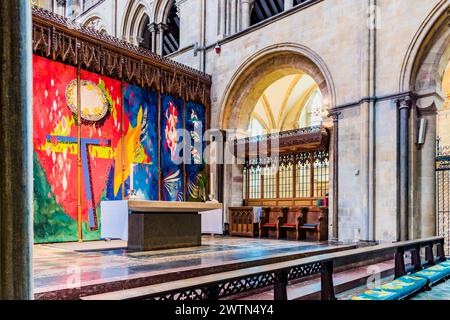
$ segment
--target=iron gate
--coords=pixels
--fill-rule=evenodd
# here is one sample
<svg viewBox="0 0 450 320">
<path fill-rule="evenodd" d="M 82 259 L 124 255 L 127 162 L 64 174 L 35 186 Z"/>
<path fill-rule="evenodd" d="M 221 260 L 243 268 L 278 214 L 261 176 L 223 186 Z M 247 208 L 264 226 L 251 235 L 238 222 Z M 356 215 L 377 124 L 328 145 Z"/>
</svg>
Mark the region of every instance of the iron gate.
<svg viewBox="0 0 450 320">
<path fill-rule="evenodd" d="M 446 255 L 450 255 L 450 146 L 440 146 L 439 139 L 437 141 L 436 168 L 437 208 L 437 227 L 438 235 L 445 237 L 445 247 Z"/>
</svg>

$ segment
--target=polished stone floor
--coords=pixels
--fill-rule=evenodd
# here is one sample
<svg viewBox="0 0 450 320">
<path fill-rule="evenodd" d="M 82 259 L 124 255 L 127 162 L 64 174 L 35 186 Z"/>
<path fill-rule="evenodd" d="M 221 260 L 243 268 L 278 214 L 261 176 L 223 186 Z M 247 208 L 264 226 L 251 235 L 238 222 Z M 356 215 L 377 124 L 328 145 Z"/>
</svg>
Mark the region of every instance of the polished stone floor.
<svg viewBox="0 0 450 320">
<path fill-rule="evenodd" d="M 36 294 L 47 292 L 87 286 L 94 286 L 101 283 L 119 281 L 175 273 L 184 271 L 244 262 L 307 252 L 320 252 L 324 250 L 336 249 L 339 245 L 328 243 L 316 243 L 279 240 L 218 237 L 205 236 L 201 247 L 147 252 L 134 252 L 126 250 L 126 243 L 121 241 L 59 244 L 38 245 L 34 246 L 34 282 Z"/>
<path fill-rule="evenodd" d="M 446 282 L 440 284 L 432 288 L 432 289 L 433 290 L 420 293 L 412 298 L 410 299 L 413 300 L 450 300 L 450 281 L 446 281 Z"/>
</svg>

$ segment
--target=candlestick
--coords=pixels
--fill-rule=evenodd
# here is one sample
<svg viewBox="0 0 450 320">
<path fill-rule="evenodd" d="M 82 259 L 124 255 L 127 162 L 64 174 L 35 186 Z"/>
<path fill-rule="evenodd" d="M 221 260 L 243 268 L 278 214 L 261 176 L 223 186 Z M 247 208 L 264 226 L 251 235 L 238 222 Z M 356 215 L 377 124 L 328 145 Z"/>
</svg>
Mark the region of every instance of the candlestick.
<svg viewBox="0 0 450 320">
<path fill-rule="evenodd" d="M 210 193 L 211 195 L 215 195 L 215 185 L 214 174 L 215 173 L 211 172 L 210 177 L 211 181 L 210 179 Z"/>
<path fill-rule="evenodd" d="M 134 164 L 132 164 L 134 163 L 130 164 L 130 191 L 133 190 L 134 190 Z"/>
</svg>

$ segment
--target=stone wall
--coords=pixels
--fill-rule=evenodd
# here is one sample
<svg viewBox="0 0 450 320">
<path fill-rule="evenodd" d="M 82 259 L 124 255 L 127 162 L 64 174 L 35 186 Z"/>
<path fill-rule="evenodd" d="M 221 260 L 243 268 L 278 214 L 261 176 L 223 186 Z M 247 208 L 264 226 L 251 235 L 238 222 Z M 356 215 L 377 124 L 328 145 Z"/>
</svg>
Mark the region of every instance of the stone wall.
<svg viewBox="0 0 450 320">
<path fill-rule="evenodd" d="M 407 80 L 411 75 L 419 44 L 414 42 L 426 41 L 425 30 L 431 30 L 427 23 L 443 11 L 444 0 L 411 1 L 376 0 L 323 0 L 304 8 L 297 7 L 248 29 L 243 28 L 242 11 L 238 11 L 238 26 L 235 33 L 229 28 L 222 34 L 222 0 L 183 0 L 179 2 L 181 16 L 181 51 L 169 56 L 180 62 L 205 71 L 213 76 L 212 101 L 212 126 L 225 128 L 226 124 L 222 116 L 228 109 L 241 108 L 226 99 L 235 81 L 247 66 L 246 72 L 258 72 L 258 66 L 252 69 L 252 61 L 263 54 L 267 48 L 297 46 L 306 47 L 310 59 L 321 63 L 320 70 L 328 72 L 325 76 L 330 94 L 327 104 L 328 108 L 343 107 L 340 121 L 339 148 L 339 206 L 340 238 L 347 241 L 356 238 L 366 239 L 373 227 L 375 239 L 388 241 L 397 239 L 398 193 L 398 151 L 399 137 L 398 114 L 395 95 L 413 89 Z M 410 193 L 411 228 L 415 237 L 434 234 L 433 218 L 436 214 L 433 205 L 434 174 L 430 155 L 435 145 L 433 134 L 435 125 L 433 116 L 428 116 L 431 122 L 426 144 L 418 151 L 411 141 L 411 159 L 418 163 L 412 163 L 411 181 L 414 185 Z M 111 19 L 111 4 L 115 1 L 109 1 L 83 17 L 83 22 L 96 13 L 105 20 L 109 32 L 117 31 L 117 36 L 122 38 L 125 19 L 121 14 L 132 14 L 125 1 L 119 1 L 118 18 Z M 226 186 L 227 204 L 237 204 L 238 192 L 232 192 L 236 185 L 229 182 Z M 359 102 L 373 94 L 382 99 L 368 106 Z M 373 23 L 376 27 L 374 41 L 370 37 L 368 26 Z M 206 10 L 203 33 L 201 11 L 203 2 Z M 214 49 L 217 42 L 221 45 L 221 53 L 217 55 Z M 368 112 L 373 113 L 373 123 L 367 122 Z M 155 8 L 156 0 L 148 2 L 147 8 Z M 417 115 L 412 113 L 411 126 L 415 123 Z M 377 20 L 370 20 L 370 13 L 376 13 Z M 194 55 L 195 42 L 201 49 Z M 230 181 L 232 172 L 228 170 L 226 180 Z M 116 21 L 116 26 L 109 25 L 110 21 Z M 370 207 L 373 202 L 373 221 Z M 375 48 L 371 58 L 370 47 Z M 368 183 L 374 183 L 373 188 L 369 188 Z M 414 129 L 410 140 L 414 140 Z M 376 3 L 375 8 L 369 6 Z"/>
</svg>

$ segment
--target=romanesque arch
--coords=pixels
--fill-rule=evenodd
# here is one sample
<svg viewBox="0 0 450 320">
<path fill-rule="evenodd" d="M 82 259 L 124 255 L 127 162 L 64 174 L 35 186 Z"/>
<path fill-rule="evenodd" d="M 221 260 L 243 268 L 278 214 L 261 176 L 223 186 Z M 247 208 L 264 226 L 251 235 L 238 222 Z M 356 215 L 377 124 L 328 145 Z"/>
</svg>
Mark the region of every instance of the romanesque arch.
<svg viewBox="0 0 450 320">
<path fill-rule="evenodd" d="M 322 59 L 312 50 L 302 45 L 291 43 L 282 43 L 265 48 L 248 58 L 237 70 L 230 81 L 220 102 L 218 123 L 212 123 L 212 127 L 220 128 L 224 130 L 235 129 L 246 131 L 254 108 L 262 93 L 274 82 L 288 75 L 303 73 L 308 74 L 315 81 L 323 96 L 323 101 L 329 111 L 335 106 L 335 91 L 331 74 Z M 224 203 L 228 206 L 241 205 L 243 185 L 242 166 L 239 162 L 233 164 L 231 148 L 229 145 L 226 149 L 225 160 L 227 164 L 224 169 Z M 330 179 L 334 176 L 331 170 Z"/>
<path fill-rule="evenodd" d="M 441 64 L 450 57 L 449 40 L 450 42 L 450 31 L 449 24 L 450 18 L 448 1 L 442 0 L 435 7 L 425 20 L 412 41 L 405 56 L 399 80 L 399 88 L 400 92 L 413 91 L 420 94 L 435 92 L 439 92 L 438 85 L 442 80 L 445 67 Z"/>
<path fill-rule="evenodd" d="M 324 98 L 324 103 L 329 109 L 335 106 L 335 95 L 333 82 L 330 73 L 325 64 L 318 55 L 308 48 L 297 44 L 286 43 L 269 47 L 259 52 L 252 56 L 243 63 L 235 73 L 226 89 L 225 93 L 222 99 L 220 111 L 220 118 L 218 126 L 224 129 L 242 129 L 247 127 L 252 109 L 261 95 L 270 84 L 285 76 L 302 72 L 307 74 L 313 78 L 317 84 Z"/>
</svg>

